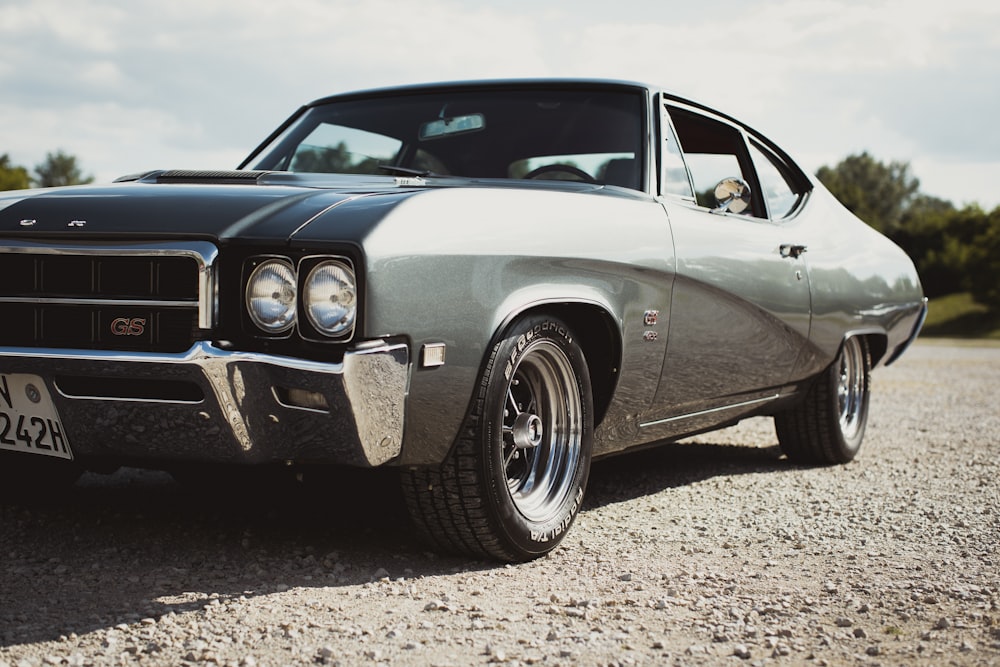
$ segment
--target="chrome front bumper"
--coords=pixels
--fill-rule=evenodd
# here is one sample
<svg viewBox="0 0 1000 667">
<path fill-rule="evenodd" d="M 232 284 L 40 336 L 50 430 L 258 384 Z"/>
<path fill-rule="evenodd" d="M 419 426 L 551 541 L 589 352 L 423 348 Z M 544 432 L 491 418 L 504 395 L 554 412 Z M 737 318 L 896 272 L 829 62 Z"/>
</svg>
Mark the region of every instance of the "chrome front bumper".
<svg viewBox="0 0 1000 667">
<path fill-rule="evenodd" d="M 168 462 L 266 463 L 283 461 L 375 466 L 389 462 L 400 455 L 409 372 L 409 350 L 405 344 L 373 341 L 346 353 L 341 363 L 323 363 L 269 355 L 228 351 L 201 341 L 181 354 L 120 353 L 43 349 L 0 348 L 0 373 L 31 373 L 42 377 L 48 386 L 76 457 L 110 459 L 128 463 Z"/>
</svg>

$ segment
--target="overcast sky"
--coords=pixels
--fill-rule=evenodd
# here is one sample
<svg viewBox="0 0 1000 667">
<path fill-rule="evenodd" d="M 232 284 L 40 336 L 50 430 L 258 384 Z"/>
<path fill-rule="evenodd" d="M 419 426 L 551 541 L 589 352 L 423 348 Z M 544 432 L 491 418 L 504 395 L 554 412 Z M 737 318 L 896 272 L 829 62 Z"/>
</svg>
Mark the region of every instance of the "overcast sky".
<svg viewBox="0 0 1000 667">
<path fill-rule="evenodd" d="M 31 169 L 57 148 L 76 155 L 85 172 L 104 182 L 127 173 L 156 168 L 232 168 L 299 104 L 336 92 L 403 83 L 495 77 L 596 76 L 653 82 L 708 103 L 743 120 L 783 146 L 810 172 L 865 150 L 883 162 L 908 161 L 924 192 L 961 204 L 1000 206 L 1000 3 L 989 0 L 717 0 L 710 2 L 659 0 L 509 0 L 500 4 L 476 0 L 168 0 L 0 0 L 0 153 Z"/>
</svg>

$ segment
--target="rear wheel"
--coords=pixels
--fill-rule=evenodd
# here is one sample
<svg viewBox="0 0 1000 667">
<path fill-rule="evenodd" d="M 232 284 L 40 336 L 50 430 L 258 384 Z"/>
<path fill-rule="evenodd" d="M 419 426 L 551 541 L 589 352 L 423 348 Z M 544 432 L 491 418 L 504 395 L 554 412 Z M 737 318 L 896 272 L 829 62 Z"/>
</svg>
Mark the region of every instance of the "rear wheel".
<svg viewBox="0 0 1000 667">
<path fill-rule="evenodd" d="M 589 472 L 593 434 L 591 385 L 586 360 L 570 329 L 561 320 L 536 315 L 515 322 L 492 351 L 481 378 L 468 421 L 447 461 L 439 468 L 403 472 L 404 495 L 417 528 L 438 548 L 509 561 L 525 561 L 546 554 L 559 544 L 580 508 Z"/>
<path fill-rule="evenodd" d="M 828 464 L 844 463 L 854 459 L 861 445 L 867 422 L 870 393 L 871 356 L 866 340 L 861 337 L 853 337 L 846 340 L 836 360 L 809 390 L 803 403 L 775 416 L 776 431 L 781 449 L 790 460 L 803 463 Z"/>
</svg>

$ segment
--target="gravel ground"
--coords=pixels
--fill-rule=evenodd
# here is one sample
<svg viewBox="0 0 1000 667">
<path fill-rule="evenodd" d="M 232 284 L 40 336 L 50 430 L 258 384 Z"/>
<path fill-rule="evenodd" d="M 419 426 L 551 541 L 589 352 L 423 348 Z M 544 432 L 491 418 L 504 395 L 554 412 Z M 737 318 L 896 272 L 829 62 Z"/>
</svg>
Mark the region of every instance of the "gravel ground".
<svg viewBox="0 0 1000 667">
<path fill-rule="evenodd" d="M 835 468 L 795 467 L 780 457 L 770 420 L 750 420 L 729 430 L 594 464 L 586 507 L 560 549 L 546 559 L 511 567 L 435 556 L 414 539 L 391 474 L 347 475 L 291 492 L 263 485 L 233 492 L 192 492 L 161 473 L 126 470 L 111 476 L 87 475 L 65 499 L 40 497 L 0 508 L 0 667 L 51 665 L 232 665 L 335 664 L 454 665 L 785 665 L 1000 665 L 1000 482 L 999 349 L 922 343 L 891 368 L 877 370 L 867 440 L 856 462 Z"/>
</svg>

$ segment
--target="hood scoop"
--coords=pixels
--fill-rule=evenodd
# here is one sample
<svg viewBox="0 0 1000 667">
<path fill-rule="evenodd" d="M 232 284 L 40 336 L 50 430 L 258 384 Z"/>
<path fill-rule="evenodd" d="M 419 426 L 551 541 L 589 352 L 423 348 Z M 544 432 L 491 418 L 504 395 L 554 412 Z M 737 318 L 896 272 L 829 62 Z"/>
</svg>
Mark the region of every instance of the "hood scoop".
<svg viewBox="0 0 1000 667">
<path fill-rule="evenodd" d="M 363 190 L 415 187 L 424 187 L 428 184 L 423 178 L 412 176 L 406 177 L 372 174 L 304 173 L 274 170 L 153 170 L 120 177 L 114 183 L 134 182 L 148 184 L 250 185 L 271 186 L 283 186 L 318 189 Z M 468 179 L 459 180 L 439 178 L 434 181 L 439 185 L 455 183 L 466 184 L 473 182 Z"/>
<path fill-rule="evenodd" d="M 193 170 L 169 170 L 147 175 L 147 178 L 158 183 L 212 184 L 256 184 L 260 178 L 271 172 L 264 171 L 210 170 L 205 171 Z"/>
<path fill-rule="evenodd" d="M 210 170 L 154 170 L 140 173 L 132 174 L 115 179 L 114 183 L 131 182 L 189 184 L 232 184 L 236 185 L 259 184 L 262 177 L 275 172 L 270 171 Z"/>
</svg>

